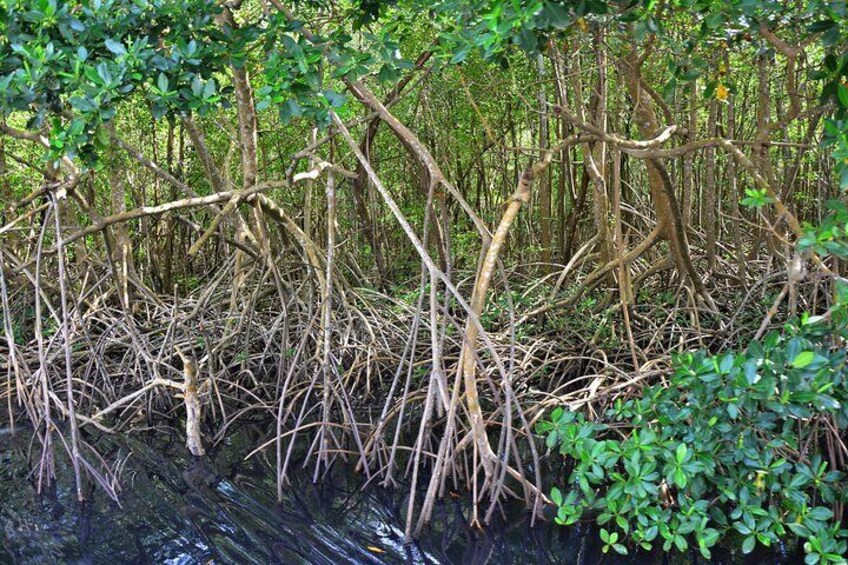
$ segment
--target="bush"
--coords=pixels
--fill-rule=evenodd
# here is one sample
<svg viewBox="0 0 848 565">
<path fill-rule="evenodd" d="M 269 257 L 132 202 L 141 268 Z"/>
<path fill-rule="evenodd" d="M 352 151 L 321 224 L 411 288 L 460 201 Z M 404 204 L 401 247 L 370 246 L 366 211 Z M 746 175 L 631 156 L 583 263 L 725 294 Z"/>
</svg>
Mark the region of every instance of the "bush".
<svg viewBox="0 0 848 565">
<path fill-rule="evenodd" d="M 848 424 L 848 396 L 845 349 L 834 345 L 843 332 L 832 324 L 835 316 L 809 318 L 750 344 L 744 351 L 713 356 L 701 352 L 682 354 L 674 360 L 674 372 L 667 384 L 646 388 L 640 398 L 616 400 L 599 421 L 588 421 L 583 414 L 557 408 L 537 429 L 547 435 L 548 448 L 558 447 L 571 469 L 565 494 L 555 487 L 550 496 L 558 508 L 556 522 L 569 525 L 588 514 L 597 517 L 605 552 L 628 553 L 628 546 L 683 551 L 693 545 L 708 559 L 712 548 L 722 537 L 738 538 L 745 553 L 750 553 L 758 543 L 768 547 L 791 534 L 803 540 L 807 563 L 845 563 L 847 532 L 830 508 L 840 508 L 846 497 L 845 475 L 829 466 L 822 447 L 826 435 L 837 441 Z M 839 295 L 845 297 L 846 285 L 839 284 Z"/>
</svg>

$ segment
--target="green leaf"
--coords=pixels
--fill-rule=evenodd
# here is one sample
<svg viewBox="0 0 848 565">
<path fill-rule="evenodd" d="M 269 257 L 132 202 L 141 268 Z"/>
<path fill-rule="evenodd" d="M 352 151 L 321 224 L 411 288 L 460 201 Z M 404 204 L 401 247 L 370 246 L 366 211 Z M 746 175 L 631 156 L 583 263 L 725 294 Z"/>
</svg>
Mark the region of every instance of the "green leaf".
<svg viewBox="0 0 848 565">
<path fill-rule="evenodd" d="M 157 80 L 157 87 L 162 94 L 168 92 L 169 86 L 169 82 L 167 76 L 163 73 L 159 73 Z"/>
<path fill-rule="evenodd" d="M 682 463 L 685 461 L 688 450 L 685 442 L 678 445 L 676 452 L 676 460 L 678 463 Z"/>
<path fill-rule="evenodd" d="M 554 409 L 551 415 L 551 420 L 555 422 L 557 422 L 560 420 L 564 413 L 564 409 L 561 407 L 556 407 L 558 408 Z"/>
<path fill-rule="evenodd" d="M 128 54 L 125 48 L 120 42 L 110 38 L 105 40 L 105 45 L 108 50 L 112 53 L 118 56 L 122 56 Z"/>
<path fill-rule="evenodd" d="M 571 22 L 570 14 L 565 6 L 552 2 L 546 2 L 543 7 L 542 14 L 547 20 L 548 25 L 556 29 L 565 29 Z"/>
<path fill-rule="evenodd" d="M 204 100 L 208 100 L 214 96 L 216 92 L 216 84 L 214 80 L 209 80 L 205 83 L 202 96 Z"/>
<path fill-rule="evenodd" d="M 652 525 L 645 530 L 644 536 L 644 540 L 649 542 L 655 540 L 659 532 L 658 526 Z"/>
<path fill-rule="evenodd" d="M 729 416 L 734 419 L 738 417 L 739 413 L 738 407 L 734 402 L 733 404 L 732 402 L 727 404 L 727 408 L 726 409 Z"/>
<path fill-rule="evenodd" d="M 683 552 L 688 548 L 688 544 L 685 538 L 681 535 L 674 535 L 674 544 L 678 550 L 678 551 Z"/>
<path fill-rule="evenodd" d="M 104 85 L 109 85 L 112 81 L 113 77 L 105 61 L 101 63 L 97 65 L 96 70 L 97 74 L 101 80 Z"/>
<path fill-rule="evenodd" d="M 832 20 L 828 19 L 818 21 L 811 24 L 807 28 L 810 33 L 819 33 L 827 31 L 838 24 Z"/>
<path fill-rule="evenodd" d="M 687 479 L 685 474 L 683 470 L 678 467 L 674 473 L 674 481 L 677 486 L 682 489 L 686 487 L 687 483 Z"/>
<path fill-rule="evenodd" d="M 815 353 L 811 351 L 803 351 L 797 355 L 791 363 L 792 366 L 797 369 L 801 369 L 809 365 L 813 361 L 815 357 Z"/>
<path fill-rule="evenodd" d="M 341 93 L 337 93 L 331 90 L 326 90 L 322 93 L 332 108 L 340 108 L 345 105 L 346 99 L 345 94 Z"/>
<path fill-rule="evenodd" d="M 70 126 L 68 130 L 68 135 L 71 137 L 75 137 L 79 135 L 84 131 L 85 125 L 85 121 L 81 119 L 76 119 L 72 121 Z"/>
<path fill-rule="evenodd" d="M 756 543 L 756 537 L 753 535 L 748 535 L 743 542 L 742 546 L 742 550 L 744 554 L 749 554 L 754 550 Z"/>
<path fill-rule="evenodd" d="M 726 353 L 722 358 L 719 366 L 719 370 L 721 374 L 728 374 L 733 366 L 734 362 L 734 355 L 731 353 Z"/>
<path fill-rule="evenodd" d="M 809 512 L 808 517 L 814 520 L 821 521 L 825 521 L 830 520 L 833 516 L 833 512 L 829 508 L 823 507 L 815 507 Z"/>
<path fill-rule="evenodd" d="M 626 547 L 624 545 L 620 544 L 613 544 L 613 549 L 618 553 L 622 555 L 627 555 L 628 551 Z"/>
<path fill-rule="evenodd" d="M 563 498 L 561 491 L 557 487 L 553 487 L 551 491 L 551 500 L 558 506 L 562 506 Z"/>
<path fill-rule="evenodd" d="M 290 123 L 292 119 L 301 116 L 303 111 L 301 107 L 295 99 L 288 99 L 279 109 L 280 120 L 285 124 Z"/>
<path fill-rule="evenodd" d="M 69 102 L 73 107 L 81 112 L 85 113 L 94 111 L 96 109 L 96 105 L 90 100 L 86 98 L 78 97 L 70 97 Z"/>
</svg>

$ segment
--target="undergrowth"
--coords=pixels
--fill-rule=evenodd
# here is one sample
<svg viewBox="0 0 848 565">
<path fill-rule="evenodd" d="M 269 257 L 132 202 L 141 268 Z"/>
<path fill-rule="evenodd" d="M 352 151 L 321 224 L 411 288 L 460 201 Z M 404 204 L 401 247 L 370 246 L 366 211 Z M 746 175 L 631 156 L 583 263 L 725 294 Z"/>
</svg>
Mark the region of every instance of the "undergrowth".
<svg viewBox="0 0 848 565">
<path fill-rule="evenodd" d="M 841 526 L 843 505 L 848 497 L 848 482 L 844 473 L 845 431 L 848 426 L 848 391 L 845 348 L 848 281 L 836 278 L 834 305 L 825 316 L 804 316 L 739 351 L 682 353 L 674 358 L 674 370 L 668 381 L 645 388 L 637 398 L 619 399 L 596 420 L 588 420 L 583 413 L 557 408 L 536 429 L 546 435 L 548 448 L 558 448 L 571 470 L 563 489 L 553 488 L 551 498 L 558 507 L 556 522 L 568 525 L 591 515 L 598 520 L 604 552 L 628 553 L 633 548 L 686 551 L 693 546 L 708 560 L 713 546 L 723 540 L 740 545 L 746 555 L 759 544 L 769 547 L 793 535 L 803 543 L 806 564 L 846 562 L 848 531 Z M 846 221 L 831 218 L 802 239 L 799 246 L 843 256 Z"/>
</svg>

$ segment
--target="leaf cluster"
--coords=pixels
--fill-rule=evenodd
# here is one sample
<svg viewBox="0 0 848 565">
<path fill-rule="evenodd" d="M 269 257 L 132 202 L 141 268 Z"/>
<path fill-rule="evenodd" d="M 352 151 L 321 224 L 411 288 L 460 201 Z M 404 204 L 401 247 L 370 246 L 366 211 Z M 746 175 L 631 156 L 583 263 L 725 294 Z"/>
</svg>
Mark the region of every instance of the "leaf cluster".
<svg viewBox="0 0 848 565">
<path fill-rule="evenodd" d="M 740 537 L 744 553 L 750 553 L 758 543 L 768 548 L 791 533 L 805 541 L 808 563 L 841 563 L 846 552 L 845 532 L 828 506 L 845 501 L 845 475 L 830 468 L 814 441 L 826 421 L 843 432 L 848 424 L 848 393 L 845 349 L 829 347 L 821 338 L 826 320 L 806 318 L 803 326 L 769 334 L 762 342 L 754 341 L 743 351 L 711 355 L 701 352 L 683 354 L 675 359 L 675 370 L 666 386 L 659 384 L 646 389 L 640 399 L 618 399 L 599 421 L 588 421 L 583 414 L 558 408 L 537 429 L 547 436 L 547 447 L 557 449 L 573 466 L 565 492 L 554 488 L 551 497 L 558 507 L 557 522 L 570 525 L 589 513 L 597 514 L 597 523 L 620 534 L 607 533 L 606 548 L 626 554 L 625 540 L 648 551 L 659 543 L 663 549 L 685 551 L 692 545 L 709 559 L 710 549 L 724 537 Z"/>
</svg>

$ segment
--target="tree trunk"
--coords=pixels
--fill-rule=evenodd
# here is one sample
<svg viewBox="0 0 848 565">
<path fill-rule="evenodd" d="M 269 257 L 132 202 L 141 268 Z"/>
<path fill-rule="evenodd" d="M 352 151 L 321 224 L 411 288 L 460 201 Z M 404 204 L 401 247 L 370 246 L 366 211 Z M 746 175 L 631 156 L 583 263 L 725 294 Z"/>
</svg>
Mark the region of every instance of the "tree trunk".
<svg viewBox="0 0 848 565">
<path fill-rule="evenodd" d="M 676 266 L 681 277 L 688 278 L 699 296 L 709 304 L 711 302 L 701 280 L 697 274 L 691 261 L 689 249 L 681 212 L 677 206 L 670 177 L 663 164 L 657 159 L 646 159 L 649 192 L 654 206 L 657 224 L 661 237 L 668 241 Z M 660 130 L 651 95 L 642 87 L 641 69 L 642 61 L 636 54 L 635 43 L 621 61 L 622 74 L 633 104 L 633 115 L 639 135 L 644 139 L 654 138 Z"/>
<path fill-rule="evenodd" d="M 112 261 L 115 269 L 121 302 L 126 311 L 130 311 L 131 306 L 132 290 L 129 282 L 131 278 L 135 278 L 135 269 L 131 241 L 128 224 L 124 222 L 120 222 L 110 227 Z M 110 180 L 111 204 L 111 214 L 117 214 L 126 212 L 126 184 L 124 164 L 121 159 L 113 159 Z"/>
<path fill-rule="evenodd" d="M 546 171 L 539 180 L 539 203 L 541 260 L 543 273 L 549 273 L 552 256 L 551 209 L 551 187 L 549 171 Z M 548 149 L 549 145 L 548 116 L 548 106 L 545 89 L 545 66 L 544 59 L 541 54 L 537 56 L 537 75 L 539 83 L 538 101 L 539 109 L 539 148 L 544 151 Z"/>
<path fill-rule="evenodd" d="M 708 146 L 705 150 L 704 160 L 703 209 L 703 218 L 706 243 L 706 251 L 709 270 L 715 272 L 716 266 L 717 224 L 716 219 L 717 211 L 715 146 Z M 717 102 L 714 98 L 709 105 L 707 128 L 707 138 L 716 137 Z"/>
</svg>

